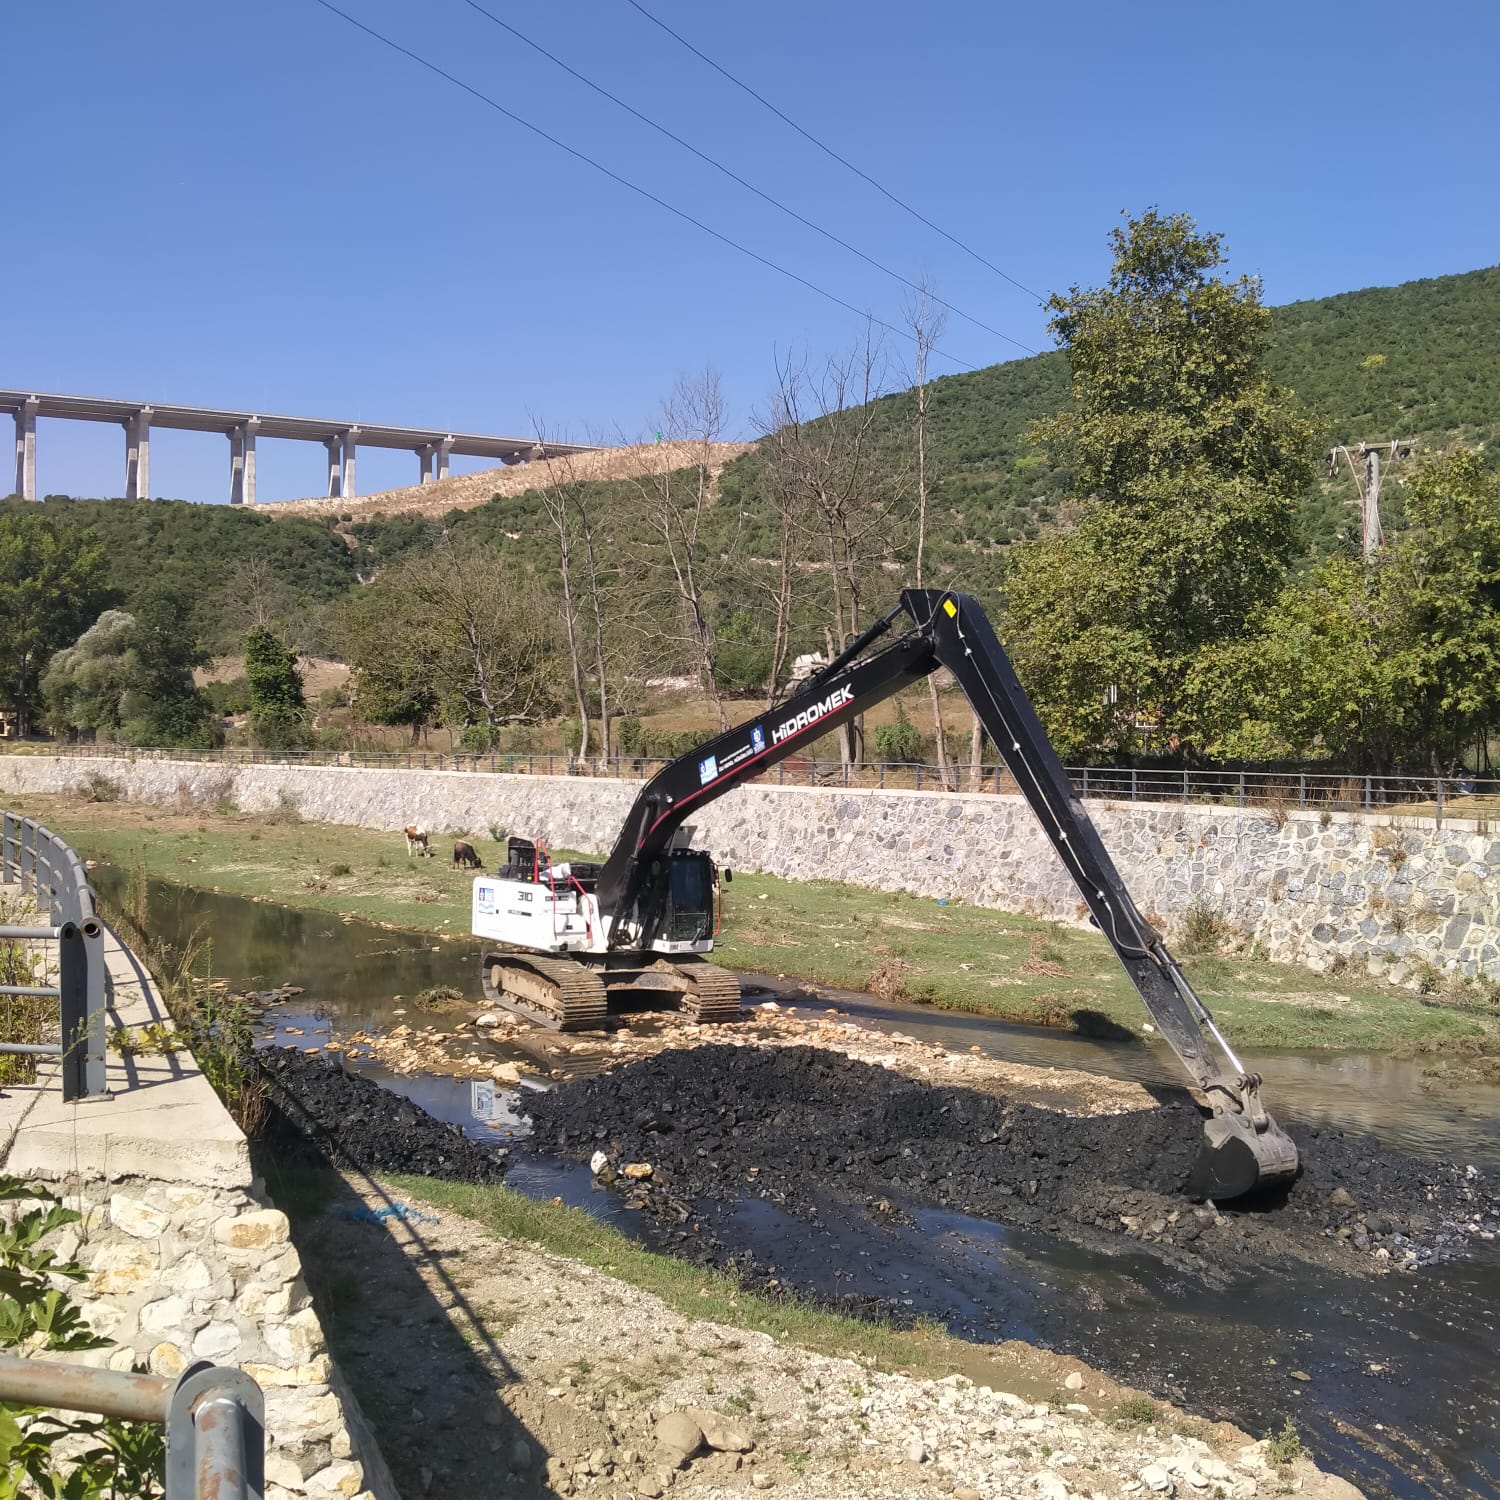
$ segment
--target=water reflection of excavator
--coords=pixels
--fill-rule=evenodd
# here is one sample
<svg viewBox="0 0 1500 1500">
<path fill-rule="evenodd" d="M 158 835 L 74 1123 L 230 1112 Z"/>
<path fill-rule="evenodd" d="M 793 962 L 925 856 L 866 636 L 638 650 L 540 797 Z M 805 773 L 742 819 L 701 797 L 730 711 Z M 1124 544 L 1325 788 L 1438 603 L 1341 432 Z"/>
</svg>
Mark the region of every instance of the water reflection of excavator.
<svg viewBox="0 0 1500 1500">
<path fill-rule="evenodd" d="M 506 867 L 473 883 L 473 928 L 477 936 L 505 946 L 484 951 L 483 986 L 490 1000 L 559 1030 L 602 1026 L 613 998 L 644 987 L 671 991 L 684 1013 L 706 1022 L 739 1014 L 739 985 L 733 974 L 707 960 L 716 931 L 720 873 L 706 852 L 685 847 L 693 832 L 684 822 L 697 810 L 858 714 L 942 667 L 959 683 L 1147 1008 L 1207 1102 L 1206 1141 L 1188 1186 L 1201 1195 L 1226 1199 L 1297 1174 L 1297 1148 L 1263 1108 L 1259 1076 L 1246 1073 L 1160 937 L 1137 909 L 1074 790 L 987 619 L 975 600 L 958 592 L 904 590 L 899 605 L 780 702 L 663 768 L 641 790 L 605 863 L 553 862 L 539 843 L 512 838 Z M 887 644 L 881 642 L 904 617 L 907 629 Z"/>
</svg>

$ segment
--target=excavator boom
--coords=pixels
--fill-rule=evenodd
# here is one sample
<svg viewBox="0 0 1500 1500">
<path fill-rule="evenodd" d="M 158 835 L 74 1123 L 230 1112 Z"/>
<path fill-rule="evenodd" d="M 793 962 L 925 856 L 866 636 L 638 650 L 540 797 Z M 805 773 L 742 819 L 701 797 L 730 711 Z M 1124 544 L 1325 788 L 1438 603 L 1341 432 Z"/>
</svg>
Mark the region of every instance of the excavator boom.
<svg viewBox="0 0 1500 1500">
<path fill-rule="evenodd" d="M 1231 1199 L 1297 1175 L 1297 1147 L 1263 1108 L 1258 1075 L 1246 1073 L 1158 933 L 1136 908 L 982 609 L 970 596 L 952 591 L 907 589 L 898 605 L 781 703 L 664 767 L 642 790 L 598 879 L 600 913 L 612 918 L 611 944 L 624 945 L 642 926 L 638 905 L 648 868 L 669 849 L 674 833 L 693 812 L 893 694 L 944 667 L 955 677 L 1160 1031 L 1210 1106 L 1204 1145 L 1189 1181 L 1188 1190 L 1204 1198 Z M 909 624 L 904 634 L 874 649 L 903 615 Z"/>
</svg>

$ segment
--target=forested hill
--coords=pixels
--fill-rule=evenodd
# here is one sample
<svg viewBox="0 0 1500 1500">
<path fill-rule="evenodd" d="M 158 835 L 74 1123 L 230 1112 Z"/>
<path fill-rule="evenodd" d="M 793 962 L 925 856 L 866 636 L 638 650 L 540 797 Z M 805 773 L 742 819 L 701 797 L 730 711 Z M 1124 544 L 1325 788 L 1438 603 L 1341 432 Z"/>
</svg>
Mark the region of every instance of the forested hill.
<svg viewBox="0 0 1500 1500">
<path fill-rule="evenodd" d="M 1500 267 L 1274 308 L 1271 374 L 1297 392 L 1317 420 L 1320 444 L 1414 438 L 1427 447 L 1484 443 L 1500 455 L 1500 271 Z M 90 529 L 104 542 L 117 597 L 127 604 L 142 585 L 157 579 L 182 583 L 194 599 L 200 636 L 216 645 L 235 641 L 266 590 L 312 608 L 339 598 L 366 572 L 431 545 L 444 523 L 421 516 L 359 520 L 342 528 L 357 541 L 351 552 L 333 516 L 323 520 L 179 502 L 72 501 L 55 498 L 41 508 L 65 526 Z M 933 478 L 929 555 L 937 577 L 956 578 L 975 588 L 996 580 L 1003 544 L 1038 532 L 1055 519 L 1070 485 L 1025 439 L 1031 424 L 1060 410 L 1070 398 L 1066 357 L 1055 352 L 936 380 L 930 387 L 930 473 Z M 729 464 L 722 477 L 722 519 L 732 518 L 741 555 L 773 557 L 777 546 L 774 521 L 759 493 L 764 476 L 753 451 Z M 514 538 L 519 551 L 548 570 L 549 548 L 539 498 L 535 492 L 501 498 L 449 520 L 479 536 Z M 1357 523 L 1348 476 L 1307 498 L 1307 532 L 1314 551 L 1322 551 Z M 876 403 L 877 460 L 909 471 L 915 398 L 905 391 Z M 607 491 L 599 499 L 609 509 L 622 497 Z M 1399 508 L 1399 487 L 1393 487 L 1389 504 Z"/>
<path fill-rule="evenodd" d="M 1500 429 L 1500 267 L 1275 307 L 1268 364 L 1273 379 L 1295 391 L 1317 422 L 1320 446 L 1413 437 L 1428 449 L 1457 442 L 1494 444 Z M 1070 399 L 1066 356 L 1054 352 L 938 379 L 929 387 L 934 511 L 934 559 L 972 575 L 980 557 L 999 544 L 1040 533 L 1069 492 L 1069 475 L 1057 472 L 1025 439 L 1031 424 L 1062 409 Z M 1325 551 L 1355 520 L 1352 488 L 1346 476 L 1307 500 L 1308 539 L 1314 551 Z M 878 435 L 884 447 L 909 446 L 915 406 L 913 393 L 903 392 L 881 400 Z M 754 454 L 729 465 L 725 485 L 744 502 L 754 499 Z"/>
</svg>

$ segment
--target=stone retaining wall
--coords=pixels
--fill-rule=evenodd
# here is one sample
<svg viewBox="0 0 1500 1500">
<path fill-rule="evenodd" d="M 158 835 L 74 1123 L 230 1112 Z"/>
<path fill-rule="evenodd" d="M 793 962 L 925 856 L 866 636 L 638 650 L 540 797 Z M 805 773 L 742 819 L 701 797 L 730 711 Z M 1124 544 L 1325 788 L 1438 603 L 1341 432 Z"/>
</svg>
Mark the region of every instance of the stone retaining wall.
<svg viewBox="0 0 1500 1500">
<path fill-rule="evenodd" d="M 1231 930 L 1278 958 L 1320 970 L 1352 964 L 1398 983 L 1420 984 L 1434 968 L 1500 980 L 1500 840 L 1484 823 L 1344 814 L 1092 801 L 1086 805 L 1141 909 L 1170 930 L 1197 906 L 1211 910 Z M 726 864 L 803 880 L 823 878 L 1018 911 L 1078 924 L 1085 918 L 1077 893 L 1019 796 L 761 786 L 747 786 L 708 806 L 697 818 L 698 840 Z M 601 852 L 613 841 L 640 784 L 589 778 L 351 768 L 0 756 L 0 790 L 64 792 L 96 774 L 108 777 L 133 799 L 209 807 L 226 797 L 248 812 L 269 809 L 289 798 L 307 818 L 396 831 L 410 822 L 487 841 L 493 828 L 543 837 L 558 846 Z"/>
<path fill-rule="evenodd" d="M 248 1145 L 187 1052 L 136 1054 L 127 1059 L 111 1050 L 107 1063 L 110 1097 L 67 1105 L 45 1067 L 34 1086 L 8 1086 L 0 1096 L 0 1171 L 49 1189 L 83 1217 L 47 1242 L 63 1260 L 75 1260 L 88 1275 L 71 1293 L 92 1329 L 115 1346 L 68 1356 L 68 1360 L 125 1371 L 139 1365 L 171 1378 L 199 1359 L 242 1368 L 260 1383 L 266 1399 L 266 1500 L 316 1500 L 344 1496 L 367 1500 L 399 1500 L 388 1470 L 352 1396 L 331 1360 L 284 1214 L 271 1206 L 251 1168 Z M 151 976 L 111 931 L 104 945 L 111 978 L 110 1028 L 171 1024 Z M 12 1202 L 4 1210 L 16 1214 L 30 1205 Z"/>
</svg>

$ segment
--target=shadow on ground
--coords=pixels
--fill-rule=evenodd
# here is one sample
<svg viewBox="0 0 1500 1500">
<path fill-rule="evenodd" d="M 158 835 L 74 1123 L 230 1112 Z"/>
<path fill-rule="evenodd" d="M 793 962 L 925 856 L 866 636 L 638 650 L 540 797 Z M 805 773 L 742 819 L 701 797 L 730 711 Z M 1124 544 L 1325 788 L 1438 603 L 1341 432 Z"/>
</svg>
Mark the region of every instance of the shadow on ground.
<svg viewBox="0 0 1500 1500">
<path fill-rule="evenodd" d="M 483 1310 L 469 1305 L 442 1253 L 428 1244 L 422 1219 L 389 1197 L 368 1172 L 346 1165 L 341 1171 L 273 1105 L 267 1131 L 255 1148 L 255 1164 L 275 1204 L 289 1215 L 292 1235 L 330 1350 L 366 1416 L 404 1500 L 431 1495 L 500 1496 L 544 1500 L 556 1493 L 546 1482 L 547 1450 L 509 1410 L 501 1393 L 518 1378 Z"/>
</svg>

